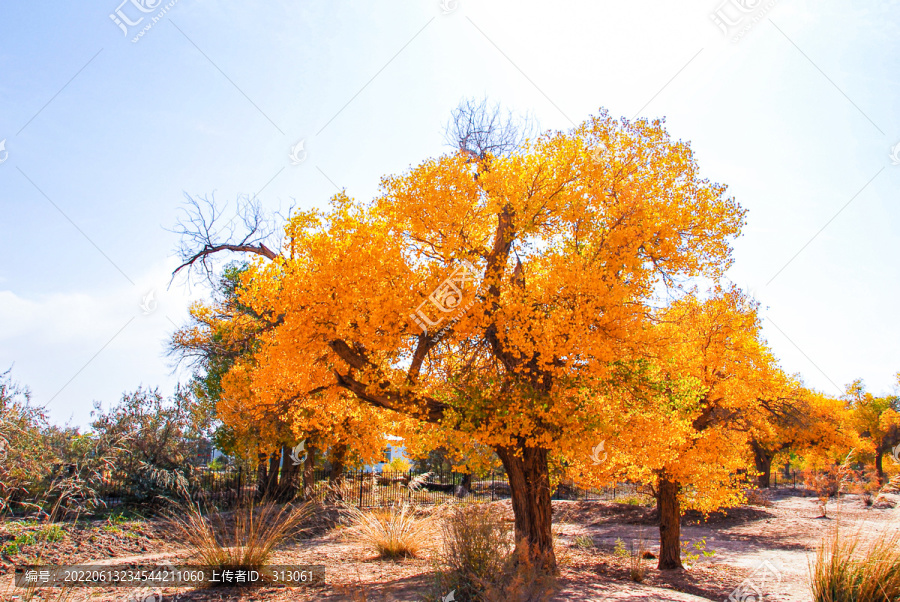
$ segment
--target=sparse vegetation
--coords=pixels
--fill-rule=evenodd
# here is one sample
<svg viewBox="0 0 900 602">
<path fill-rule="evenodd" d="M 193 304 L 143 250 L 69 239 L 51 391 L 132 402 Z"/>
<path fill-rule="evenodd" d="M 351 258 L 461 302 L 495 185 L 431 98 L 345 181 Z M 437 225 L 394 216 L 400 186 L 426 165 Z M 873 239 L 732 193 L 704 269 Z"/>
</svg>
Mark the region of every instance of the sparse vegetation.
<svg viewBox="0 0 900 602">
<path fill-rule="evenodd" d="M 896 529 L 883 533 L 872 540 L 867 540 L 861 532 L 847 533 L 837 525 L 822 542 L 818 549 L 815 562 L 811 567 L 811 589 L 814 602 L 896 602 L 900 597 L 900 530 Z"/>
<path fill-rule="evenodd" d="M 655 506 L 655 500 L 650 496 L 636 494 L 638 495 L 627 495 L 616 500 L 619 503 L 635 506 L 650 507 Z"/>
<path fill-rule="evenodd" d="M 377 553 L 379 557 L 388 559 L 419 556 L 428 545 L 429 540 L 435 530 L 432 518 L 420 516 L 411 505 L 401 503 L 389 507 L 370 510 L 364 510 L 348 505 L 343 507 L 342 512 L 344 519 L 348 526 L 345 532 L 345 537 L 362 545 L 366 548 Z"/>
<path fill-rule="evenodd" d="M 457 599 L 487 602 L 542 600 L 554 588 L 555 576 L 544 569 L 526 553 L 515 553 L 513 538 L 509 523 L 504 520 L 502 513 L 496 506 L 485 504 L 475 504 L 454 507 L 445 515 L 442 526 L 443 548 L 435 574 L 437 578 L 437 592 L 455 591 Z"/>
<path fill-rule="evenodd" d="M 627 548 L 625 542 L 620 538 L 616 539 L 614 547 L 614 555 L 628 562 L 629 574 L 632 581 L 641 583 L 644 579 L 647 571 L 644 561 L 647 557 L 645 543 L 643 536 L 637 540 L 632 540 Z"/>
<path fill-rule="evenodd" d="M 701 557 L 707 558 L 715 555 L 715 551 L 707 548 L 706 538 L 702 538 L 692 542 L 686 539 L 682 541 L 682 558 L 686 568 L 694 566 Z"/>
<path fill-rule="evenodd" d="M 289 537 L 299 531 L 301 523 L 312 514 L 313 508 L 309 503 L 297 506 L 290 504 L 281 505 L 270 502 L 255 503 L 251 500 L 246 500 L 230 512 L 215 512 L 205 513 L 195 504 L 178 507 L 168 513 L 168 522 L 172 529 L 188 547 L 196 563 L 219 569 L 248 569 L 259 570 L 267 566 L 276 547 Z"/>
<path fill-rule="evenodd" d="M 576 536 L 573 540 L 573 545 L 578 548 L 583 549 L 591 549 L 595 547 L 594 541 L 592 537 L 586 536 Z"/>
</svg>

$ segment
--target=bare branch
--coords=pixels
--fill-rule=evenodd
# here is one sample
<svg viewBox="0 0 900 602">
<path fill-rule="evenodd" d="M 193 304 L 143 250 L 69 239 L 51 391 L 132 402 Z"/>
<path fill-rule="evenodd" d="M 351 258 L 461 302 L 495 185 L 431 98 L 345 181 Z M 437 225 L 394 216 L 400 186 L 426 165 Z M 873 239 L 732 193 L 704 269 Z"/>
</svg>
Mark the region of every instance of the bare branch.
<svg viewBox="0 0 900 602">
<path fill-rule="evenodd" d="M 489 155 L 500 156 L 509 155 L 522 147 L 527 139 L 534 136 L 537 131 L 536 121 L 529 116 L 517 117 L 510 111 L 503 111 L 499 103 L 490 105 L 486 97 L 480 100 L 469 98 L 462 101 L 451 113 L 451 117 L 445 128 L 445 140 L 447 144 L 480 160 L 484 159 Z"/>
<path fill-rule="evenodd" d="M 180 243 L 177 253 L 182 262 L 173 272 L 173 278 L 184 269 L 200 271 L 207 280 L 213 283 L 214 267 L 212 256 L 223 251 L 258 254 L 272 260 L 280 255 L 267 246 L 277 229 L 276 218 L 266 213 L 256 198 L 244 197 L 237 199 L 235 215 L 223 225 L 228 203 L 219 205 L 214 198 L 202 197 L 194 198 L 185 193 L 187 201 L 183 210 L 185 214 L 171 231 L 180 236 Z"/>
</svg>

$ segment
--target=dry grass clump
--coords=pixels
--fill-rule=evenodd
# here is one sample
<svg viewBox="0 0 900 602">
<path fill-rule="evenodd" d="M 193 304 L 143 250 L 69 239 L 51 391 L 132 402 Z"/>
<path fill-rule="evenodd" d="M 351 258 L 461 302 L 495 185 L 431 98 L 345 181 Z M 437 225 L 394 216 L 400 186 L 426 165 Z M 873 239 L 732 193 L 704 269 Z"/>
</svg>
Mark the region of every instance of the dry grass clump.
<svg viewBox="0 0 900 602">
<path fill-rule="evenodd" d="M 555 585 L 555 576 L 544 570 L 542 563 L 534 561 L 526 546 L 521 546 L 518 553 L 514 551 L 514 540 L 509 523 L 505 520 L 501 509 L 487 504 L 474 504 L 454 507 L 443 518 L 443 549 L 438 559 L 440 566 L 436 571 L 438 599 L 453 591 L 456 600 L 468 600 L 482 602 L 523 602 L 547 599 Z"/>
<path fill-rule="evenodd" d="M 487 505 L 470 505 L 453 508 L 444 519 L 442 528 L 443 538 L 443 552 L 441 556 L 442 563 L 447 569 L 447 587 L 452 586 L 463 599 L 473 598 L 484 589 L 485 585 L 498 577 L 505 568 L 513 548 L 513 538 L 508 523 L 504 521 L 500 509 Z"/>
<path fill-rule="evenodd" d="M 75 588 L 70 586 L 56 587 L 45 587 L 39 588 L 33 584 L 23 587 L 16 587 L 14 580 L 7 585 L 5 589 L 0 588 L 0 600 L 14 600 L 18 602 L 67 602 L 73 599 L 75 592 Z"/>
<path fill-rule="evenodd" d="M 525 546 L 520 546 L 519 551 L 514 551 L 508 559 L 502 573 L 493 577 L 485 586 L 484 592 L 480 596 L 471 599 L 486 602 L 544 602 L 550 599 L 556 588 L 557 576 L 547 570 L 540 558 L 535 562 L 535 554 Z"/>
<path fill-rule="evenodd" d="M 757 489 L 748 489 L 745 493 L 746 500 L 748 505 L 763 507 L 771 507 L 774 505 L 770 498 L 769 493 L 765 491 Z"/>
<path fill-rule="evenodd" d="M 813 602 L 895 602 L 900 599 L 900 530 L 895 529 L 882 534 L 873 541 L 866 541 L 859 532 L 845 535 L 838 527 L 819 546 L 814 566 L 810 567 Z"/>
<path fill-rule="evenodd" d="M 345 532 L 345 537 L 377 553 L 380 558 L 388 559 L 419 556 L 428 547 L 435 534 L 434 522 L 430 517 L 418 515 L 414 508 L 408 504 L 403 503 L 371 510 L 364 510 L 348 505 L 342 509 L 343 520 L 348 526 Z"/>
<path fill-rule="evenodd" d="M 300 531 L 300 524 L 313 513 L 313 505 L 309 503 L 298 505 L 286 504 L 282 505 L 265 501 L 257 503 L 251 500 L 244 500 L 233 511 L 203 513 L 197 504 L 182 506 L 168 514 L 168 523 L 189 549 L 193 560 L 198 564 L 218 569 L 245 570 L 261 570 L 267 566 L 276 547 L 286 539 Z"/>
</svg>

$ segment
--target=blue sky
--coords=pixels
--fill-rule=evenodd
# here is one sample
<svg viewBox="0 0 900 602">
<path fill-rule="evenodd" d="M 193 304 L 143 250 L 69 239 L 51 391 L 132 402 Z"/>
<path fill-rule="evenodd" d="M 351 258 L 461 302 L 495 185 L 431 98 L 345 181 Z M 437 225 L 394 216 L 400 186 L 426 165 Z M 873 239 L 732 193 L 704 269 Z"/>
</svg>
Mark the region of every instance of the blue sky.
<svg viewBox="0 0 900 602">
<path fill-rule="evenodd" d="M 187 193 L 231 201 L 243 194 L 256 194 L 268 209 L 322 206 L 339 187 L 358 199 L 372 198 L 380 178 L 447 151 L 441 128 L 461 97 L 485 95 L 514 109 L 533 113 L 543 129 L 567 129 L 603 106 L 615 116 L 665 117 L 672 136 L 690 141 L 706 177 L 722 182 L 750 213 L 743 237 L 737 241 L 731 279 L 754 292 L 765 307 L 765 333 L 787 371 L 801 373 L 809 385 L 833 394 L 854 378 L 863 378 L 873 391 L 889 391 L 900 362 L 898 237 L 900 169 L 889 156 L 900 137 L 900 3 L 752 0 L 536 3 L 523 1 L 307 2 L 228 3 L 211 0 L 130 0 L 120 5 L 116 0 L 75 7 L 46 2 L 3 4 L 0 15 L 0 162 L 0 368 L 9 367 L 57 421 L 85 425 L 94 399 L 107 405 L 138 385 L 160 386 L 167 393 L 187 374 L 174 372 L 163 348 L 174 327 L 185 322 L 188 303 L 206 294 L 202 286 L 168 285 L 178 238 L 170 233 Z M 292 166 L 289 149 L 303 139 L 307 158 Z M 126 35 L 109 16 L 118 13 L 134 23 Z M 716 24 L 714 16 L 734 24 L 726 35 Z"/>
</svg>

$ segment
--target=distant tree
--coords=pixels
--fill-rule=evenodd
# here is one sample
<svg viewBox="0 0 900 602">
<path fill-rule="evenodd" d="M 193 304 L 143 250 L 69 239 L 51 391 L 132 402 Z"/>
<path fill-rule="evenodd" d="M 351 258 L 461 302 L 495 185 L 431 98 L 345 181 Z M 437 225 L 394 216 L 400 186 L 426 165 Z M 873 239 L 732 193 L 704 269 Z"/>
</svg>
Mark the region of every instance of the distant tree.
<svg viewBox="0 0 900 602">
<path fill-rule="evenodd" d="M 885 484 L 884 456 L 900 445 L 900 395 L 886 395 L 878 397 L 867 391 L 862 380 L 857 379 L 847 386 L 845 398 L 852 415 L 853 423 L 861 438 L 870 442 L 869 451 L 874 457 L 875 469 L 880 483 Z M 900 372 L 896 376 L 898 385 L 900 385 Z"/>
</svg>

